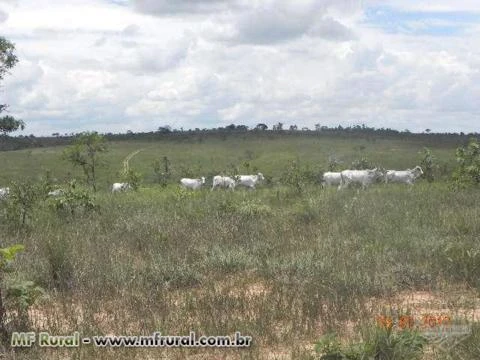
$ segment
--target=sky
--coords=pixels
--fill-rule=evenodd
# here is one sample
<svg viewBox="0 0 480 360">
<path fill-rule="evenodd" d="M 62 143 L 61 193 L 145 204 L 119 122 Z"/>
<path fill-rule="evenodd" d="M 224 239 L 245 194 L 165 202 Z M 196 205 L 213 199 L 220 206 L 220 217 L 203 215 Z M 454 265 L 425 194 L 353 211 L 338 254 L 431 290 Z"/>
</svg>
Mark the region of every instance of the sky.
<svg viewBox="0 0 480 360">
<path fill-rule="evenodd" d="M 93 130 L 101 132 L 152 131 L 165 124 L 179 129 L 220 127 L 233 123 L 254 127 L 257 123 L 294 125 L 313 128 L 315 124 L 330 126 L 365 124 L 369 126 L 421 132 L 428 128 L 435 132 L 480 132 L 480 0 L 146 0 L 0 0 L 0 35 L 15 43 L 19 63 L 4 80 L 0 89 L 0 103 L 8 103 L 10 114 L 22 119 L 28 124 L 22 134 L 48 135 Z"/>
</svg>

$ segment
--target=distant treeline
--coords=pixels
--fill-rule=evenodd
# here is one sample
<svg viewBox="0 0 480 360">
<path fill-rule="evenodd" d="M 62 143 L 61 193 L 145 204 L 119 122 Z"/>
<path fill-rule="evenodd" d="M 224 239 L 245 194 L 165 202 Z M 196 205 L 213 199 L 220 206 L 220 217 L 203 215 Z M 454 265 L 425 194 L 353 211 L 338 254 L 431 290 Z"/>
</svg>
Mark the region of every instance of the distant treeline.
<svg viewBox="0 0 480 360">
<path fill-rule="evenodd" d="M 313 130 L 305 127 L 300 129 L 295 125 L 291 125 L 288 129 L 284 129 L 282 123 L 277 123 L 270 130 L 266 124 L 257 124 L 253 129 L 245 125 L 232 125 L 212 129 L 198 128 L 186 130 L 182 129 L 173 129 L 169 126 L 159 127 L 157 131 L 136 133 L 130 130 L 125 133 L 103 133 L 107 140 L 114 141 L 132 140 L 155 141 L 167 139 L 184 142 L 200 142 L 210 139 L 217 139 L 226 140 L 231 137 L 254 137 L 271 139 L 286 136 L 306 136 L 336 138 L 346 139 L 351 138 L 364 138 L 368 140 L 383 139 L 417 140 L 429 145 L 456 144 L 467 142 L 470 137 L 479 137 L 480 133 L 435 133 L 427 129 L 422 133 L 414 133 L 407 130 L 400 131 L 388 128 L 377 128 L 359 125 L 344 127 L 340 125 L 336 127 L 321 126 L 317 124 Z M 0 137 L 0 151 L 17 150 L 27 148 L 69 145 L 78 134 L 74 133 L 65 134 L 55 133 L 50 136 L 43 136 L 37 137 L 33 135 L 25 136 L 21 135 L 14 137 L 4 135 Z"/>
</svg>

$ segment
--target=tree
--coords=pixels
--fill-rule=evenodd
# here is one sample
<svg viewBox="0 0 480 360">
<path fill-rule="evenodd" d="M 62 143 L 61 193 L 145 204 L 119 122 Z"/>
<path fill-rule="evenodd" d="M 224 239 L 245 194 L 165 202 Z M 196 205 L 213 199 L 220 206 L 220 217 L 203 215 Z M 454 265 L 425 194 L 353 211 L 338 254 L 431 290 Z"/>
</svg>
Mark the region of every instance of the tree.
<svg viewBox="0 0 480 360">
<path fill-rule="evenodd" d="M 172 130 L 170 126 L 168 125 L 164 125 L 166 126 L 162 126 L 158 128 L 158 132 L 163 134 L 167 134 L 172 132 Z"/>
<path fill-rule="evenodd" d="M 8 71 L 10 69 L 14 67 L 18 61 L 18 59 L 14 53 L 15 47 L 14 45 L 3 37 L 0 37 L 0 80 L 3 80 L 4 76 Z"/>
<path fill-rule="evenodd" d="M 100 163 L 100 154 L 107 151 L 107 147 L 105 138 L 96 132 L 85 132 L 79 134 L 72 145 L 66 148 L 63 153 L 63 158 L 70 161 L 75 166 L 80 166 L 82 169 L 86 178 L 86 183 L 92 186 L 93 190 L 97 191 L 96 182 L 96 171 Z"/>
<path fill-rule="evenodd" d="M 298 126 L 296 125 L 290 125 L 289 129 L 290 131 L 294 131 L 298 130 Z"/>
<path fill-rule="evenodd" d="M 283 123 L 279 122 L 275 125 L 273 125 L 273 130 L 276 131 L 282 131 L 283 129 Z"/>
<path fill-rule="evenodd" d="M 10 42 L 3 37 L 0 37 L 0 81 L 4 79 L 5 74 L 11 69 L 15 66 L 18 61 L 18 57 L 14 54 L 15 46 Z M 11 116 L 6 116 L 0 118 L 0 131 L 5 135 L 8 133 L 15 131 L 19 129 L 24 130 L 25 124 L 22 120 L 18 120 Z M 0 113 L 4 112 L 8 106 L 5 104 L 0 104 Z"/>
<path fill-rule="evenodd" d="M 257 130 L 264 131 L 268 129 L 268 126 L 266 124 L 260 123 L 256 125 L 255 130 Z"/>
<path fill-rule="evenodd" d="M 25 124 L 22 120 L 18 120 L 13 117 L 9 115 L 7 115 L 1 118 L 0 119 L 0 130 L 3 134 L 4 136 L 11 132 L 15 131 L 19 129 L 23 130 L 25 128 Z M 0 106 L 5 107 L 7 106 L 5 105 L 0 105 Z"/>
</svg>

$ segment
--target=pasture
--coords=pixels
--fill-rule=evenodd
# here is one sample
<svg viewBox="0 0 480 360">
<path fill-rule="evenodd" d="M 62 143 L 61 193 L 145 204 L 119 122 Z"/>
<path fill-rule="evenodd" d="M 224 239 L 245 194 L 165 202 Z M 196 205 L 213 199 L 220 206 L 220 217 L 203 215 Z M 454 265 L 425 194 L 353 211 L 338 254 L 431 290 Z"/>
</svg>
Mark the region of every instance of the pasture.
<svg viewBox="0 0 480 360">
<path fill-rule="evenodd" d="M 314 181 L 307 182 L 297 189 L 279 181 L 294 161 L 317 177 L 328 168 L 329 158 L 336 157 L 343 169 L 364 156 L 372 163 L 390 169 L 412 168 L 419 164 L 424 143 L 419 140 L 337 139 L 296 136 L 282 137 L 273 135 L 264 139 L 251 136 L 193 139 L 189 141 L 122 141 L 110 143 L 99 173 L 99 190 L 95 196 L 100 211 L 74 216 L 59 216 L 44 203 L 38 206 L 26 230 L 11 231 L 4 222 L 0 225 L 2 246 L 20 243 L 26 247 L 15 263 L 14 278 L 33 280 L 47 292 L 29 311 L 31 329 L 60 335 L 79 331 L 86 336 L 105 334 L 122 335 L 149 335 L 156 331 L 171 335 L 187 335 L 191 331 L 204 335 L 230 335 L 238 331 L 253 338 L 253 347 L 244 349 L 105 349 L 83 346 L 79 349 L 44 349 L 36 347 L 16 352 L 6 351 L 9 359 L 321 359 L 314 346 L 321 336 L 334 331 L 343 342 L 359 341 L 374 324 L 376 317 L 387 310 L 412 314 L 418 318 L 430 313 L 466 317 L 472 321 L 480 317 L 480 210 L 480 192 L 473 188 L 453 191 L 447 182 L 455 163 L 455 145 L 428 145 L 436 157 L 439 167 L 433 184 L 421 179 L 411 188 L 401 184 L 374 184 L 366 190 L 324 188 Z M 61 159 L 63 146 L 0 152 L 0 188 L 12 180 L 36 179 L 48 172 L 59 184 L 73 177 L 82 178 L 82 172 Z M 268 180 L 254 190 L 210 191 L 212 176 L 220 174 L 254 174 L 260 170 Z M 110 185 L 117 181 L 126 156 L 139 149 L 139 153 L 130 160 L 130 167 L 144 175 L 140 191 L 115 194 L 110 193 Z M 156 184 L 151 164 L 165 156 L 170 160 L 172 180 L 165 188 Z M 199 191 L 180 189 L 178 179 L 191 176 L 208 178 L 206 187 Z M 474 325 L 471 345 L 457 348 L 465 359 L 478 358 L 479 328 Z M 421 359 L 446 359 L 452 354 L 430 350 Z"/>
</svg>

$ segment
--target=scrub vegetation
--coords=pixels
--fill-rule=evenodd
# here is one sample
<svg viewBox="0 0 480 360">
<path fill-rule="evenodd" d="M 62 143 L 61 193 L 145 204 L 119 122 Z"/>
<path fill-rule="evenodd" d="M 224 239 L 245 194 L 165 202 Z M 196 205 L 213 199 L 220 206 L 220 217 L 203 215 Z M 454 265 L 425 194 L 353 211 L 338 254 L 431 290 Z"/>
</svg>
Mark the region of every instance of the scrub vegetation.
<svg viewBox="0 0 480 360">
<path fill-rule="evenodd" d="M 68 153 L 64 146 L 35 148 L 0 153 L 0 187 L 15 183 L 13 194 L 32 193 L 30 201 L 19 202 L 19 195 L 0 203 L 0 232 L 1 248 L 21 244 L 24 248 L 13 261 L 14 271 L 1 276 L 3 283 L 28 281 L 40 294 L 21 312 L 7 308 L 6 325 L 20 313 L 29 319 L 22 322 L 30 331 L 47 331 L 55 335 L 68 335 L 78 330 L 83 336 L 104 335 L 149 335 L 158 330 L 167 335 L 188 335 L 191 330 L 202 335 L 232 335 L 237 331 L 254 338 L 251 349 L 102 349 L 84 345 L 79 349 L 47 349 L 36 347 L 14 351 L 6 343 L 3 349 L 9 359 L 224 359 L 445 359 L 454 358 L 479 359 L 479 326 L 474 324 L 480 313 L 480 194 L 474 168 L 477 147 L 466 142 L 426 143 L 421 139 L 364 137 L 338 138 L 274 134 L 258 136 L 254 133 L 223 138 L 193 135 L 182 140 L 166 137 L 160 141 L 128 140 L 104 143 L 95 166 L 95 183 L 78 167 L 74 167 L 62 154 Z M 333 158 L 336 170 L 364 164 L 389 169 L 404 169 L 428 163 L 429 173 L 412 187 L 400 184 L 374 184 L 366 190 L 321 188 L 321 174 L 331 169 Z M 440 314 L 472 324 L 472 333 L 454 348 L 442 349 L 421 337 L 425 314 Z M 212 175 L 254 174 L 261 171 L 266 179 L 256 190 L 210 191 Z M 124 160 L 128 157 L 128 170 L 141 180 L 137 191 L 111 194 L 110 186 L 124 175 Z M 206 176 L 207 184 L 198 192 L 179 188 L 179 178 Z M 35 194 L 58 187 L 66 189 L 65 201 Z M 417 321 L 406 330 L 397 319 L 403 313 L 411 315 Z M 378 317 L 391 314 L 392 325 L 378 324 Z M 454 184 L 470 174 L 475 178 L 461 186 Z"/>
</svg>

